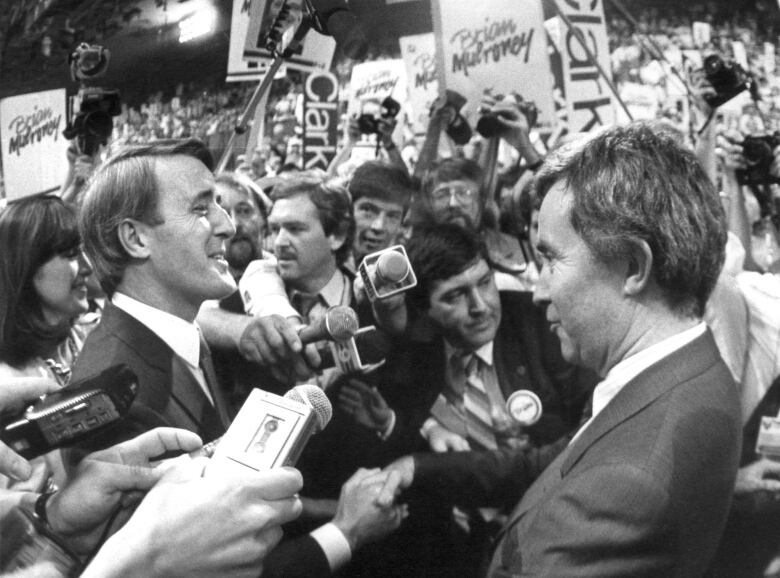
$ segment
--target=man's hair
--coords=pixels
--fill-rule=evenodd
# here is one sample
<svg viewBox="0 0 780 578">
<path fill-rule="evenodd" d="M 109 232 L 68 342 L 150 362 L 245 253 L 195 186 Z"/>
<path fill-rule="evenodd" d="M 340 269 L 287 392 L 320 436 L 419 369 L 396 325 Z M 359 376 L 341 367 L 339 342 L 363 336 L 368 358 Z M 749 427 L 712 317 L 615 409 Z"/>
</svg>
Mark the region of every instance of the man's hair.
<svg viewBox="0 0 780 578">
<path fill-rule="evenodd" d="M 463 272 L 477 263 L 479 259 L 484 259 L 489 264 L 485 247 L 481 237 L 475 232 L 451 223 L 444 223 L 415 227 L 413 234 L 406 244 L 407 254 L 417 279 L 417 285 L 406 293 L 411 304 L 421 311 L 427 310 L 430 305 L 429 298 L 435 283 L 449 279 Z"/>
<path fill-rule="evenodd" d="M 723 211 L 714 187 L 693 153 L 683 148 L 675 138 L 653 123 L 636 123 L 629 126 L 611 128 L 585 141 L 552 153 L 536 176 L 535 187 L 541 197 L 556 183 L 561 181 L 572 198 L 570 221 L 573 228 L 583 239 L 596 258 L 605 263 L 627 257 L 636 241 L 645 241 L 653 252 L 652 275 L 672 310 L 684 316 L 701 316 L 724 261 L 727 230 Z"/>
<path fill-rule="evenodd" d="M 284 181 L 274 186 L 270 198 L 275 202 L 280 199 L 289 198 L 299 195 L 306 195 L 315 206 L 322 227 L 325 235 L 344 236 L 345 241 L 335 253 L 336 262 L 340 266 L 345 263 L 351 250 L 355 229 L 352 208 L 349 195 L 343 187 L 331 183 L 327 183 L 321 178 L 310 175 L 301 175 Z"/>
<path fill-rule="evenodd" d="M 424 194 L 429 195 L 438 183 L 459 180 L 471 180 L 481 185 L 484 174 L 483 170 L 475 161 L 464 158 L 447 158 L 434 163 L 431 168 L 427 171 L 423 179 L 422 188 Z"/>
<path fill-rule="evenodd" d="M 268 210 L 260 195 L 248 185 L 237 178 L 233 172 L 225 171 L 214 177 L 217 184 L 222 184 L 237 191 L 242 192 L 248 196 L 256 206 L 257 209 L 264 222 L 267 221 L 268 214 Z"/>
<path fill-rule="evenodd" d="M 132 260 L 120 242 L 118 231 L 121 223 L 126 219 L 132 219 L 152 225 L 163 223 L 158 211 L 159 197 L 159 185 L 155 173 L 155 163 L 157 159 L 184 155 L 192 157 L 202 162 L 209 170 L 213 170 L 213 157 L 204 144 L 197 139 L 156 141 L 147 145 L 125 147 L 110 158 L 96 171 L 89 184 L 82 207 L 79 221 L 85 249 L 91 260 L 102 287 L 107 295 L 111 296 L 121 281 L 125 270 Z"/>
<path fill-rule="evenodd" d="M 71 323 L 67 322 L 54 326 L 45 321 L 41 301 L 33 280 L 40 267 L 53 258 L 79 248 L 81 241 L 78 230 L 75 211 L 58 197 L 46 196 L 32 196 L 9 202 L 8 206 L 0 212 L 0 296 L 0 361 L 19 367 L 24 365 L 37 356 L 43 354 L 64 340 L 71 328 Z"/>
<path fill-rule="evenodd" d="M 406 170 L 393 164 L 378 160 L 365 162 L 356 168 L 350 180 L 348 189 L 351 196 L 353 204 L 362 198 L 366 197 L 400 205 L 405 212 L 410 203 L 414 190 L 414 183 Z"/>
<path fill-rule="evenodd" d="M 459 180 L 470 180 L 476 182 L 480 188 L 478 192 L 478 200 L 481 210 L 481 223 L 475 223 L 476 227 L 494 225 L 495 217 L 486 210 L 485 192 L 482 188 L 482 183 L 484 176 L 484 170 L 474 161 L 463 158 L 447 158 L 435 162 L 427 171 L 421 180 L 420 193 L 414 200 L 410 214 L 410 223 L 414 226 L 423 225 L 435 222 L 433 205 L 431 195 L 436 186 L 441 183 Z"/>
</svg>

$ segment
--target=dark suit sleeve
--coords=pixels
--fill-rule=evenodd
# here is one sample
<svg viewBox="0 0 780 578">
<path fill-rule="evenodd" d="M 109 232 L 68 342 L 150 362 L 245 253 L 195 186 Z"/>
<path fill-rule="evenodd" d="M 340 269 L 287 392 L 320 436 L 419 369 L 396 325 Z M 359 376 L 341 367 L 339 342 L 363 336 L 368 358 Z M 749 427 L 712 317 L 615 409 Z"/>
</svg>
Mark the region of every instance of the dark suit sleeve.
<svg viewBox="0 0 780 578">
<path fill-rule="evenodd" d="M 317 578 L 330 576 L 331 574 L 326 556 L 319 544 L 309 534 L 300 537 L 284 541 L 275 548 L 268 556 L 263 564 L 262 578 Z"/>
<path fill-rule="evenodd" d="M 552 444 L 520 451 L 516 450 L 502 450 L 486 452 L 459 452 L 414 454 L 415 470 L 413 488 L 427 491 L 440 496 L 448 502 L 468 507 L 497 506 L 513 506 L 541 472 L 566 448 L 569 438 L 565 437 Z"/>
</svg>

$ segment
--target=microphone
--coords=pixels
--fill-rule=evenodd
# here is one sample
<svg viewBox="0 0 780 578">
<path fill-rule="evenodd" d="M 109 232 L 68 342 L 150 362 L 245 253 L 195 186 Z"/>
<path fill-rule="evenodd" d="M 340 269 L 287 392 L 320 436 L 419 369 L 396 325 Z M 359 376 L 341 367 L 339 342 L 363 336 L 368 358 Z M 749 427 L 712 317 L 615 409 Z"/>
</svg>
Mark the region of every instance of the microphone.
<svg viewBox="0 0 780 578">
<path fill-rule="evenodd" d="M 325 35 L 332 36 L 347 57 L 354 59 L 362 59 L 366 55 L 368 48 L 366 37 L 354 14 L 349 9 L 345 0 L 305 0 L 315 20 L 315 29 Z"/>
<path fill-rule="evenodd" d="M 304 325 L 298 329 L 298 335 L 304 345 L 310 343 L 324 340 L 345 341 L 354 336 L 359 327 L 359 323 L 357 315 L 354 310 L 346 306 L 333 306 L 328 309 L 323 317 L 315 321 L 308 326 Z"/>
<path fill-rule="evenodd" d="M 294 466 L 310 437 L 324 429 L 332 417 L 332 406 L 324 392 L 317 385 L 307 384 L 294 387 L 282 397 L 259 389 L 254 389 L 224 435 L 190 455 L 204 455 L 229 467 L 240 466 L 260 471 L 276 467 Z"/>
<path fill-rule="evenodd" d="M 418 283 L 403 245 L 396 245 L 365 256 L 359 265 L 358 270 L 364 284 L 368 298 L 372 302 L 386 298 L 412 288 Z"/>
<path fill-rule="evenodd" d="M 375 326 L 371 325 L 359 329 L 353 337 L 345 341 L 335 341 L 328 344 L 330 346 L 318 350 L 322 362 L 319 369 L 325 369 L 336 366 L 341 372 L 348 374 L 357 372 L 367 374 L 382 366 L 391 347 L 391 343 L 387 336 L 377 331 Z"/>
</svg>

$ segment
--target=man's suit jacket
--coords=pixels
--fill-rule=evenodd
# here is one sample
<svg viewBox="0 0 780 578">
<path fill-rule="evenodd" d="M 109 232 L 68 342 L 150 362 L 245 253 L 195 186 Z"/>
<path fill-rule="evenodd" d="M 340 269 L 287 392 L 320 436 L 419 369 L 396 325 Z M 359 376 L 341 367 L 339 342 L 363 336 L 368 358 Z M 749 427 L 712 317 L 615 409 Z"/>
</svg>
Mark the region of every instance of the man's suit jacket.
<svg viewBox="0 0 780 578">
<path fill-rule="evenodd" d="M 156 427 L 177 427 L 197 433 L 205 443 L 222 435 L 230 422 L 227 408 L 209 363 L 204 364 L 204 373 L 215 402 L 213 407 L 201 387 L 184 362 L 149 328 L 122 310 L 109 303 L 104 311 L 100 322 L 87 339 L 73 369 L 71 383 L 90 377 L 115 364 L 124 363 L 137 374 L 139 390 L 127 417 L 81 445 L 82 449 L 93 451 L 131 438 Z"/>
<path fill-rule="evenodd" d="M 501 292 L 502 317 L 494 341 L 493 356 L 498 383 L 505 398 L 518 389 L 532 390 L 539 396 L 543 407 L 543 416 L 539 422 L 526 430 L 536 445 L 553 442 L 577 425 L 590 391 L 598 380 L 595 373 L 572 366 L 562 359 L 559 340 L 550 330 L 543 310 L 533 304 L 531 292 Z M 388 368 L 392 375 L 386 396 L 391 407 L 398 409 L 399 418 L 398 435 L 416 436 L 437 396 L 446 389 L 446 358 L 443 339 L 439 337 L 427 343 L 407 343 L 401 349 L 398 359 L 388 359 Z"/>
<path fill-rule="evenodd" d="M 582 433 L 545 468 L 567 440 L 539 451 L 466 453 L 415 456 L 415 484 L 438 489 L 451 500 L 468 505 L 516 499 L 528 488 L 501 532 L 488 573 L 490 577 L 515 576 L 669 576 L 690 577 L 702 575 L 714 552 L 725 523 L 739 458 L 741 424 L 738 395 L 732 379 L 709 332 L 639 374 L 600 412 Z"/>
</svg>

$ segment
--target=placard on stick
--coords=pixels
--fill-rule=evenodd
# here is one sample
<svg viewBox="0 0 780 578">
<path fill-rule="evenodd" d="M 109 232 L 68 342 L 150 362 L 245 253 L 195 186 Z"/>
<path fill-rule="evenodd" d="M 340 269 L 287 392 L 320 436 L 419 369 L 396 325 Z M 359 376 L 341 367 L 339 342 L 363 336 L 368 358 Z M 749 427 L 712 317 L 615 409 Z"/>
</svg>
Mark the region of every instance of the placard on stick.
<svg viewBox="0 0 780 578">
<path fill-rule="evenodd" d="M 541 132 L 550 132 L 553 125 L 552 77 L 546 49 L 547 45 L 541 0 L 484 0 L 477 2 L 470 0 L 431 0 L 437 47 L 440 92 L 448 89 L 455 90 L 468 99 L 462 112 L 473 126 L 477 119 L 477 110 L 485 89 L 491 90 L 493 94 L 502 95 L 516 92 L 526 100 L 532 100 L 539 110 L 537 129 Z"/>
</svg>

